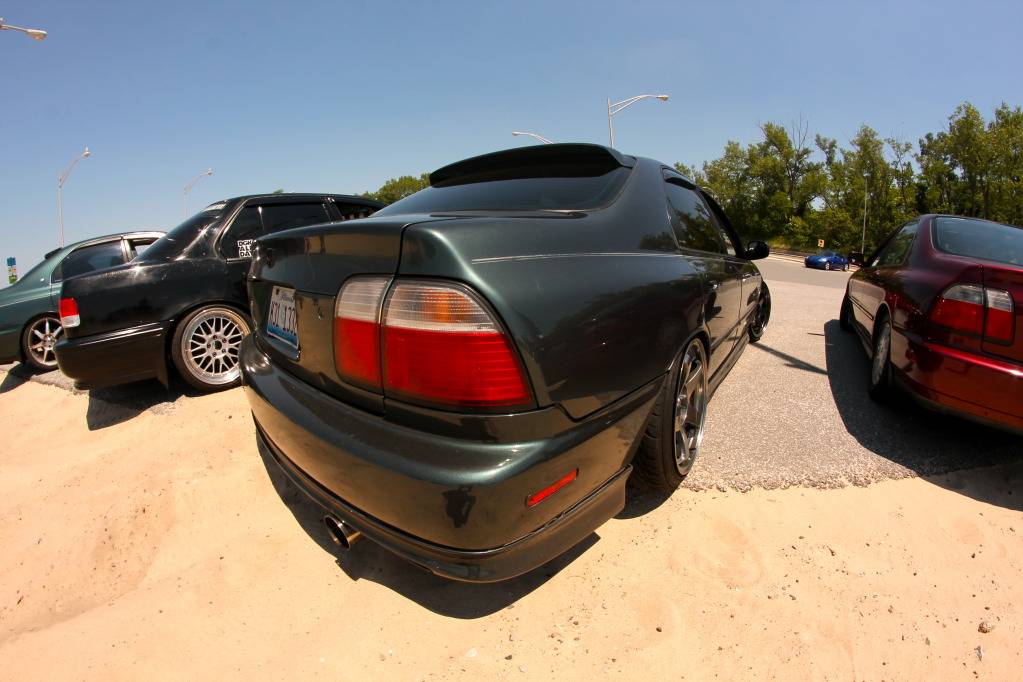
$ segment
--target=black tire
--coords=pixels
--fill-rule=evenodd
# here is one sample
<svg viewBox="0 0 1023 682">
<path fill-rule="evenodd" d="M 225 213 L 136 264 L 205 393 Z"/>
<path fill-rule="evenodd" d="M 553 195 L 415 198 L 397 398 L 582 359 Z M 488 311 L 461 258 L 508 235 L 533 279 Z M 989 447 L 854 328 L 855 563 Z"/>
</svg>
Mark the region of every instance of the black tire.
<svg viewBox="0 0 1023 682">
<path fill-rule="evenodd" d="M 22 362 L 33 371 L 38 372 L 54 371 L 58 368 L 53 346 L 63 333 L 60 321 L 56 314 L 47 313 L 30 320 L 22 331 L 21 340 L 21 346 Z"/>
<path fill-rule="evenodd" d="M 849 332 L 853 330 L 852 321 L 852 315 L 851 302 L 847 293 L 843 298 L 841 306 L 839 320 L 840 328 L 844 331 Z"/>
<path fill-rule="evenodd" d="M 885 312 L 879 315 L 875 328 L 873 343 L 873 350 L 868 378 L 868 393 L 873 400 L 883 403 L 890 399 L 893 392 L 893 386 L 891 362 L 890 358 L 892 329 L 890 319 Z"/>
<path fill-rule="evenodd" d="M 771 296 L 766 284 L 764 282 L 762 289 L 757 309 L 754 313 L 747 327 L 749 339 L 752 343 L 757 343 L 762 339 L 770 320 L 771 310 Z"/>
<path fill-rule="evenodd" d="M 188 315 L 177 326 L 171 342 L 171 358 L 181 377 L 192 387 L 204 392 L 211 392 L 229 389 L 241 383 L 240 367 L 238 363 L 238 347 L 243 337 L 251 332 L 252 324 L 248 316 L 229 306 L 217 304 L 200 307 Z"/>
<path fill-rule="evenodd" d="M 673 364 L 655 403 L 642 436 L 640 446 L 633 462 L 636 479 L 651 490 L 669 494 L 676 489 L 691 469 L 701 447 L 709 397 L 707 352 L 702 340 L 694 337 Z M 681 387 L 687 376 L 690 380 L 695 376 L 692 370 L 694 360 L 700 363 L 700 380 L 692 383 L 693 396 L 687 390 L 684 402 Z M 676 412 L 683 412 L 683 442 L 677 445 Z M 691 413 L 692 407 L 699 411 L 698 416 Z M 683 451 L 682 456 L 676 457 L 676 451 Z M 698 390 L 700 396 L 694 397 Z"/>
</svg>

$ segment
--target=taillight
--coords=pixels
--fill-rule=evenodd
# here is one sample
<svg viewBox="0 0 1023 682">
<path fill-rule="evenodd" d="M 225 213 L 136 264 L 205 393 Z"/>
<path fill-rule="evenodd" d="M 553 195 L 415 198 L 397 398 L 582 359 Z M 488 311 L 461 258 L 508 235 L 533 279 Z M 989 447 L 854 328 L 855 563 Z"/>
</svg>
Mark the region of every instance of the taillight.
<svg viewBox="0 0 1023 682">
<path fill-rule="evenodd" d="M 985 337 L 1002 342 L 1013 342 L 1015 322 L 1013 300 L 1011 294 L 1006 291 L 987 288 L 986 293 L 986 301 L 987 315 L 985 325 Z"/>
<path fill-rule="evenodd" d="M 381 387 L 380 329 L 380 314 L 382 298 L 391 279 L 383 277 L 358 277 L 349 280 L 342 288 L 337 299 L 334 322 L 334 352 L 337 371 L 344 380 L 358 386 L 379 391 Z"/>
<path fill-rule="evenodd" d="M 945 290 L 933 308 L 931 314 L 931 321 L 949 328 L 1002 342 L 1009 342 L 1013 340 L 1015 323 L 1013 301 L 1009 292 L 971 284 L 956 284 Z"/>
<path fill-rule="evenodd" d="M 67 328 L 72 328 L 80 325 L 80 319 L 78 307 L 74 298 L 61 298 L 59 302 L 59 314 L 62 327 Z"/>
<path fill-rule="evenodd" d="M 414 282 L 401 282 L 394 285 L 388 297 L 383 316 L 383 379 L 385 395 L 458 407 L 508 407 L 526 405 L 530 401 L 525 379 L 509 339 L 489 312 L 461 286 L 451 284 Z"/>
</svg>

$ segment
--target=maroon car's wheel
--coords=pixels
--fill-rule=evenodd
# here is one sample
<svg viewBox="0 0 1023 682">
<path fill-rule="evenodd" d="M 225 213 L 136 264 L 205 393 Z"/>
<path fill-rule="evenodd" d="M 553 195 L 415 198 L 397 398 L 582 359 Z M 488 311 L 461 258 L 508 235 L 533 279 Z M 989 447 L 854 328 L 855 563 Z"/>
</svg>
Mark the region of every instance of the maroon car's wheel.
<svg viewBox="0 0 1023 682">
<path fill-rule="evenodd" d="M 668 493 L 675 490 L 691 469 L 702 444 L 709 398 L 707 354 L 701 339 L 693 339 L 674 365 L 654 406 L 634 462 L 637 478 L 651 489 Z"/>
<path fill-rule="evenodd" d="M 890 397 L 892 390 L 892 378 L 890 357 L 891 349 L 892 328 L 890 318 L 886 316 L 879 320 L 874 340 L 869 379 L 869 386 L 868 390 L 870 397 L 879 402 L 883 402 Z"/>
<path fill-rule="evenodd" d="M 852 316 L 851 303 L 847 293 L 842 301 L 839 320 L 840 328 L 844 331 L 850 331 L 853 329 L 852 324 Z"/>
</svg>

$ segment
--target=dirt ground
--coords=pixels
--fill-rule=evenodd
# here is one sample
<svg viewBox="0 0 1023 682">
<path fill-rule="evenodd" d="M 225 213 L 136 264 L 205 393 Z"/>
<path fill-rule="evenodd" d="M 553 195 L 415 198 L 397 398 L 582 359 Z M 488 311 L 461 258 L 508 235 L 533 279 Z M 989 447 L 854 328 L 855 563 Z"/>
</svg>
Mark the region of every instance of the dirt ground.
<svg viewBox="0 0 1023 682">
<path fill-rule="evenodd" d="M 1023 666 L 1023 513 L 1023 464 L 829 490 L 797 488 L 735 492 L 681 490 L 668 499 L 634 494 L 628 508 L 569 554 L 520 579 L 497 585 L 465 585 L 434 578 L 363 541 L 347 555 L 335 554 L 322 535 L 315 510 L 284 482 L 258 448 L 241 391 L 178 400 L 160 410 L 135 410 L 28 381 L 0 392 L 0 678 L 11 679 L 301 678 L 324 675 L 332 679 L 594 679 L 605 676 L 657 679 L 1018 679 Z"/>
</svg>

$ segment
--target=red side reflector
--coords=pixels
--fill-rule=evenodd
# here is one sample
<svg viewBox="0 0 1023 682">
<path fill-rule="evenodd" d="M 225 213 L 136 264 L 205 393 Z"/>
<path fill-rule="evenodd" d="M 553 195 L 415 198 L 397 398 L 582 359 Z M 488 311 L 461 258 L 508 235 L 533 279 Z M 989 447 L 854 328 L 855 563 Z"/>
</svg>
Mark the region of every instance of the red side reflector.
<svg viewBox="0 0 1023 682">
<path fill-rule="evenodd" d="M 70 328 L 79 326 L 80 322 L 79 310 L 76 301 L 72 298 L 61 298 L 59 302 L 59 313 L 61 320 L 61 325 L 66 328 Z"/>
<path fill-rule="evenodd" d="M 561 489 L 576 479 L 579 470 L 577 469 L 570 472 L 553 484 L 535 493 L 527 498 L 526 503 L 527 507 L 531 507 L 535 506 Z"/>
</svg>

